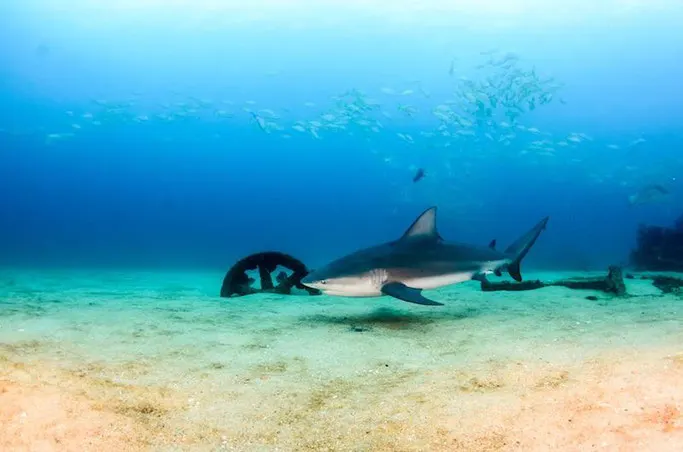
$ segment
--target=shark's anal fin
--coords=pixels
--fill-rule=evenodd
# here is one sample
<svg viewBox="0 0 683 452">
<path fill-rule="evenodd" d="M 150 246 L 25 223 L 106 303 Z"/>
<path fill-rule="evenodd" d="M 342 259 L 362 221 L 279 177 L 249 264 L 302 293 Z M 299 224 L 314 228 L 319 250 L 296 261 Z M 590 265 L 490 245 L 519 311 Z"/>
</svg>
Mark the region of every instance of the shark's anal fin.
<svg viewBox="0 0 683 452">
<path fill-rule="evenodd" d="M 400 282 L 390 282 L 382 286 L 381 291 L 383 294 L 408 302 L 422 305 L 435 306 L 443 306 L 443 304 L 426 298 L 421 293 L 422 289 L 411 288 Z"/>
<path fill-rule="evenodd" d="M 488 284 L 489 282 L 485 274 L 480 272 L 481 273 L 476 273 L 472 276 L 472 280 L 477 281 L 478 281 L 484 284 Z"/>
</svg>

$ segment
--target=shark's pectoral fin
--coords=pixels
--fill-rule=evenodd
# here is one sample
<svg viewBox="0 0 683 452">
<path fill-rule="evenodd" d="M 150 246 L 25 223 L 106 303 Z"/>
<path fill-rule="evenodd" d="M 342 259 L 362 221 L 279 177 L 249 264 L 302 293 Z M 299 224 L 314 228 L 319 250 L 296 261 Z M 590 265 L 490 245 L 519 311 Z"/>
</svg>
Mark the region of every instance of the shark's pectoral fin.
<svg viewBox="0 0 683 452">
<path fill-rule="evenodd" d="M 426 298 L 421 293 L 423 290 L 409 287 L 402 283 L 398 282 L 391 282 L 382 286 L 381 291 L 383 294 L 408 302 L 422 305 L 435 306 L 443 306 L 443 304 Z"/>
</svg>

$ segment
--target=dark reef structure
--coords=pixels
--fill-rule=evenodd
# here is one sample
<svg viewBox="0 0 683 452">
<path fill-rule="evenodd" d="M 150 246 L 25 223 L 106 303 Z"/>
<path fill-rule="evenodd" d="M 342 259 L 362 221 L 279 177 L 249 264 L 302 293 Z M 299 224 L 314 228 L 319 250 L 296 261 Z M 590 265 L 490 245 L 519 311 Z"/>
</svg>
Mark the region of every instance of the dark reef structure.
<svg viewBox="0 0 683 452">
<path fill-rule="evenodd" d="M 320 291 L 303 285 L 301 281 L 310 271 L 301 261 L 284 253 L 272 251 L 266 251 L 253 254 L 239 260 L 225 275 L 220 293 L 220 297 L 233 297 L 266 292 L 282 294 L 290 294 L 293 287 L 307 291 L 311 295 L 320 295 Z M 259 269 L 260 289 L 252 288 L 253 279 L 248 277 L 247 271 Z M 279 265 L 293 271 L 290 276 L 283 272 L 279 273 L 276 278 L 278 284 L 274 286 L 271 275 Z"/>
<path fill-rule="evenodd" d="M 667 227 L 643 225 L 639 226 L 637 234 L 637 246 L 631 253 L 630 258 L 632 266 L 639 271 L 662 271 L 683 272 L 683 216 L 678 218 L 673 227 Z"/>
<path fill-rule="evenodd" d="M 641 277 L 641 279 L 646 279 L 652 281 L 654 286 L 661 290 L 665 294 L 674 294 L 679 295 L 683 294 L 683 278 L 680 278 L 667 275 L 658 275 L 646 275 Z"/>
</svg>

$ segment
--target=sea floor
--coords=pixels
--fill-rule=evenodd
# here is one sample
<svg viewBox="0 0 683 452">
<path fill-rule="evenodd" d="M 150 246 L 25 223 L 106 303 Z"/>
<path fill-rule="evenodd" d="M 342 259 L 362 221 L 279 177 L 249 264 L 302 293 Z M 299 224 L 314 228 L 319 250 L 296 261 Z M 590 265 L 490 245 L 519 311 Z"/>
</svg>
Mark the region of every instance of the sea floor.
<svg viewBox="0 0 683 452">
<path fill-rule="evenodd" d="M 0 270 L 0 451 L 470 451 L 683 451 L 683 296 L 663 295 L 647 281 L 626 280 L 632 297 L 617 300 L 598 293 L 556 287 L 524 292 L 481 292 L 477 283 L 466 283 L 427 293 L 446 307 L 420 307 L 388 298 L 361 299 L 259 295 L 237 299 L 218 299 L 222 273 L 78 271 L 16 271 Z M 525 278 L 556 278 L 564 275 L 536 273 Z"/>
</svg>

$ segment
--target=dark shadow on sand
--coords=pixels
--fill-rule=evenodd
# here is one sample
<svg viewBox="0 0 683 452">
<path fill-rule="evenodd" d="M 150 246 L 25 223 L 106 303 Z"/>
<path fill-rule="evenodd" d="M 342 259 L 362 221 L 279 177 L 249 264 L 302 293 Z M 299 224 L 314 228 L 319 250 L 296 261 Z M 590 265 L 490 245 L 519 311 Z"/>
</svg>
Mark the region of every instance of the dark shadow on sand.
<svg viewBox="0 0 683 452">
<path fill-rule="evenodd" d="M 452 322 L 475 317 L 481 314 L 481 310 L 470 308 L 455 312 L 451 311 L 429 312 L 409 312 L 391 308 L 381 307 L 370 312 L 361 314 L 333 315 L 326 315 L 322 314 L 301 317 L 300 321 L 305 324 L 314 325 L 335 325 L 347 327 L 352 332 L 362 332 L 378 328 L 393 330 L 423 330 L 427 327 L 436 323 Z"/>
</svg>

